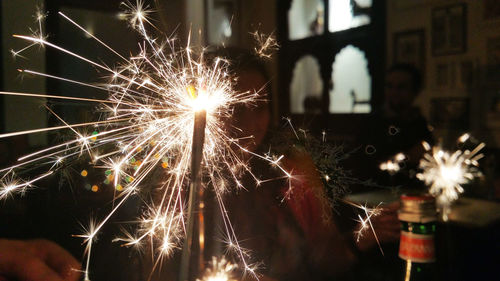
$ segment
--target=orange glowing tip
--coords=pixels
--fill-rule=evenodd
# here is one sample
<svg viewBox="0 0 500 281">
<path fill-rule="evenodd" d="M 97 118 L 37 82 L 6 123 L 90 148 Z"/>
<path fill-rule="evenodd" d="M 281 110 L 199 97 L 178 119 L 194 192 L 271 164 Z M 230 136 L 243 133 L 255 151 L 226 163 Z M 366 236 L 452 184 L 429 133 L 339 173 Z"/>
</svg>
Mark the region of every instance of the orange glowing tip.
<svg viewBox="0 0 500 281">
<path fill-rule="evenodd" d="M 192 99 L 196 99 L 197 97 L 197 95 L 195 87 L 193 85 L 189 85 L 187 88 L 187 91 L 189 95 Z"/>
</svg>

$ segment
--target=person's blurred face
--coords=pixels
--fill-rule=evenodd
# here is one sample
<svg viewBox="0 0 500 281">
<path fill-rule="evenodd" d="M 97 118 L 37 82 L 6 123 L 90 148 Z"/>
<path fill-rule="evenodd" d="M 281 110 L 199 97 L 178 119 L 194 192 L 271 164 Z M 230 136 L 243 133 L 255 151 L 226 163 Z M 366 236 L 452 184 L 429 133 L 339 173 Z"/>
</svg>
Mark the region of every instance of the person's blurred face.
<svg viewBox="0 0 500 281">
<path fill-rule="evenodd" d="M 387 74 L 386 80 L 385 93 L 385 99 L 389 106 L 394 110 L 398 111 L 409 108 L 412 104 L 417 94 L 413 88 L 413 83 L 411 75 L 405 72 L 398 71 L 394 71 Z"/>
<path fill-rule="evenodd" d="M 268 102 L 260 101 L 256 105 L 244 106 L 239 106 L 234 112 L 232 125 L 242 131 L 237 135 L 240 137 L 254 136 L 250 139 L 241 141 L 240 143 L 251 150 L 254 150 L 262 141 L 267 131 L 270 121 L 270 112 Z M 263 86 L 268 82 L 262 74 L 257 71 L 251 70 L 240 71 L 238 78 L 238 82 L 235 89 L 239 93 L 248 91 L 252 92 L 259 91 L 260 97 L 261 100 L 268 100 L 268 94 Z"/>
</svg>

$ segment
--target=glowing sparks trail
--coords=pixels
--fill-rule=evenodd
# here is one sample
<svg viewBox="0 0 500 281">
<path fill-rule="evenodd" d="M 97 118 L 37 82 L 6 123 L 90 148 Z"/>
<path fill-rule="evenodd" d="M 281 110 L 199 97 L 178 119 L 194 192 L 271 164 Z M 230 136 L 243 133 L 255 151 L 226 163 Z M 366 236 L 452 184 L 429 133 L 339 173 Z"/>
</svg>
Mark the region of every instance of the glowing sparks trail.
<svg viewBox="0 0 500 281">
<path fill-rule="evenodd" d="M 485 156 L 478 152 L 486 145 L 483 143 L 478 144 L 472 151 L 468 150 L 458 150 L 454 152 L 445 151 L 438 147 L 431 148 L 429 144 L 423 143 L 424 147 L 428 152 L 424 156 L 420 163 L 420 167 L 423 171 L 417 175 L 417 178 L 423 181 L 430 186 L 429 190 L 430 194 L 437 198 L 436 202 L 442 211 L 442 216 L 444 220 L 448 219 L 449 208 L 454 201 L 458 199 L 459 195 L 464 192 L 462 185 L 468 183 L 476 177 L 482 175 L 478 169 L 478 160 Z M 459 138 L 459 142 L 465 142 L 468 138 L 467 134 Z"/>
<path fill-rule="evenodd" d="M 164 177 L 155 185 L 159 185 L 160 197 L 147 204 L 147 210 L 137 224 L 136 233 L 126 232 L 115 241 L 141 249 L 149 242 L 155 250 L 155 268 L 180 245 L 189 231 L 185 225 L 186 214 L 184 207 L 186 189 L 198 173 L 191 162 L 196 161 L 201 164 L 200 175 L 215 191 L 219 205 L 230 251 L 239 256 L 242 269 L 254 275 L 254 266 L 249 263 L 247 254 L 240 248 L 223 202 L 222 197 L 228 186 L 243 187 L 234 171 L 243 169 L 252 175 L 256 183 L 268 180 L 257 178 L 240 155 L 247 154 L 269 162 L 271 166 L 278 167 L 288 179 L 292 175 L 279 165 L 280 157 L 260 156 L 239 145 L 239 140 L 249 136 L 235 137 L 224 122 L 230 121 L 233 108 L 237 105 L 252 103 L 260 97 L 256 92 L 234 92 L 227 61 L 217 58 L 207 63 L 204 59 L 203 50 L 197 51 L 188 44 L 186 48 L 180 49 L 175 47 L 175 40 L 168 38 L 162 43 L 148 34 L 146 26 L 153 27 L 147 17 L 152 12 L 140 1 L 135 5 L 125 4 L 127 11 L 122 15 L 127 17 L 131 26 L 139 32 L 142 37 L 139 54 L 126 58 L 62 13 L 58 14 L 119 58 L 121 62 L 115 69 L 49 42 L 43 34 L 41 21 L 46 16 L 39 11 L 37 18 L 39 29 L 32 36 L 18 35 L 13 36 L 30 42 L 30 46 L 12 53 L 18 56 L 29 47 L 38 45 L 57 50 L 109 74 L 111 78 L 106 85 L 101 86 L 28 70 L 21 71 L 28 73 L 107 92 L 109 98 L 102 100 L 55 95 L 6 92 L 0 94 L 30 96 L 34 98 L 52 98 L 97 103 L 97 114 L 102 116 L 99 121 L 70 124 L 47 107 L 62 125 L 0 135 L 0 138 L 17 135 L 59 130 L 65 130 L 74 134 L 75 138 L 20 158 L 16 164 L 1 170 L 0 200 L 14 193 L 23 193 L 39 180 L 52 174 L 63 167 L 66 161 L 84 156 L 88 157 L 96 169 L 102 169 L 106 179 L 104 183 L 111 186 L 118 192 L 111 212 L 101 220 L 92 220 L 82 235 L 76 235 L 85 239 L 87 259 L 84 272 L 86 281 L 90 279 L 89 268 L 93 243 L 97 234 L 125 202 L 144 186 L 151 185 L 147 180 L 159 170 Z M 199 112 L 204 112 L 206 125 L 201 129 L 205 140 L 197 141 L 192 137 L 196 116 Z M 24 169 L 31 166 L 44 167 L 46 171 L 40 175 L 23 174 Z M 197 159 L 192 158 L 191 149 L 198 149 Z M 275 43 L 267 42 L 262 54 Z M 83 169 L 81 176 L 86 178 L 88 171 Z M 98 191 L 99 187 L 95 184 L 91 191 Z M 232 265 L 225 263 L 226 269 L 231 269 Z"/>
<path fill-rule="evenodd" d="M 401 167 L 404 165 L 404 161 L 408 159 L 407 158 L 403 153 L 398 153 L 390 159 L 385 162 L 381 163 L 379 166 L 380 170 L 385 171 L 386 171 L 391 175 L 393 175 L 400 171 Z"/>
<path fill-rule="evenodd" d="M 280 47 L 272 32 L 270 35 L 266 35 L 261 33 L 257 31 L 256 31 L 252 33 L 251 34 L 256 42 L 257 47 L 254 47 L 254 51 L 256 55 L 262 58 L 268 59 L 271 58 L 272 54 L 280 48 L 278 47 Z"/>
<path fill-rule="evenodd" d="M 381 203 L 376 206 L 377 207 L 369 208 L 365 205 L 367 204 L 363 205 L 357 204 L 346 200 L 342 200 L 347 204 L 359 209 L 364 213 L 364 219 L 362 215 L 358 214 L 358 220 L 356 220 L 359 224 L 359 228 L 355 231 L 356 243 L 360 241 L 364 235 L 365 232 L 371 229 L 376 241 L 380 251 L 384 256 L 384 253 L 377 235 L 375 230 L 372 224 L 371 219 L 381 214 L 382 211 L 380 207 Z"/>
<path fill-rule="evenodd" d="M 205 273 L 202 279 L 197 279 L 197 281 L 237 281 L 233 278 L 232 274 L 235 269 L 237 269 L 237 265 L 232 264 L 223 257 L 219 261 L 216 257 L 212 257 L 212 261 L 210 263 L 210 267 L 207 268 Z"/>
</svg>

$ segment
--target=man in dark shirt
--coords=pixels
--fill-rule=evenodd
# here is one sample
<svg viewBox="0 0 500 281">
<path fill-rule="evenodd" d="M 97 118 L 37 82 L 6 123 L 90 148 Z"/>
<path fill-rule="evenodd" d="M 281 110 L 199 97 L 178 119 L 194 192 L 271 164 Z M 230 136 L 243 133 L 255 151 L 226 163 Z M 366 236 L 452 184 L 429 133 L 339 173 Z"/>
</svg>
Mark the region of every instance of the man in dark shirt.
<svg viewBox="0 0 500 281">
<path fill-rule="evenodd" d="M 367 156 L 369 165 L 365 171 L 372 173 L 375 181 L 380 184 L 407 184 L 412 176 L 408 177 L 408 172 L 417 167 L 418 163 L 424 152 L 421 142 L 424 141 L 431 143 L 433 139 L 426 120 L 422 115 L 419 108 L 413 105 L 414 101 L 419 94 L 422 88 L 422 78 L 420 73 L 414 66 L 407 64 L 395 64 L 388 71 L 386 76 L 385 101 L 382 107 L 374 112 L 360 138 Z M 387 173 L 378 173 L 379 165 L 383 162 L 392 158 L 399 153 L 403 153 L 406 157 L 404 164 L 404 169 L 397 175 L 390 180 Z"/>
</svg>

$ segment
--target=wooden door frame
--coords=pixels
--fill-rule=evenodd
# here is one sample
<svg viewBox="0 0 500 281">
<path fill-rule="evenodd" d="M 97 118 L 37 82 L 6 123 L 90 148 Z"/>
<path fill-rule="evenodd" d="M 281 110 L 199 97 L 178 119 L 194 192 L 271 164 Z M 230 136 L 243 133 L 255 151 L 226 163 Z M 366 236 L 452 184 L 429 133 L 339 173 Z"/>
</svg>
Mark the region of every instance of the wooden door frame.
<svg viewBox="0 0 500 281">
<path fill-rule="evenodd" d="M 380 107 L 383 102 L 384 81 L 386 65 L 386 24 L 385 20 L 386 8 L 386 1 L 382 0 L 373 1 L 371 17 L 372 21 L 370 25 L 333 33 L 328 32 L 328 25 L 329 15 L 325 12 L 325 29 L 322 35 L 292 41 L 288 40 L 288 12 L 291 7 L 292 0 L 278 0 L 277 11 L 278 41 L 282 47 L 278 56 L 279 79 L 278 84 L 281 91 L 278 96 L 279 115 L 284 116 L 289 116 L 296 121 L 303 123 L 313 130 L 332 129 L 340 133 L 351 134 L 355 129 L 352 124 L 359 124 L 368 118 L 370 114 L 328 114 L 330 79 L 335 55 L 344 47 L 350 44 L 362 49 L 369 60 L 368 69 L 372 79 L 372 95 L 371 102 L 372 108 Z M 322 105 L 322 113 L 314 115 L 298 114 L 290 114 L 290 82 L 292 78 L 295 64 L 299 58 L 308 54 L 313 55 L 320 63 L 320 74 L 323 81 Z M 325 11 L 328 11 L 328 0 L 324 0 Z M 375 36 L 377 40 L 369 40 Z"/>
</svg>

